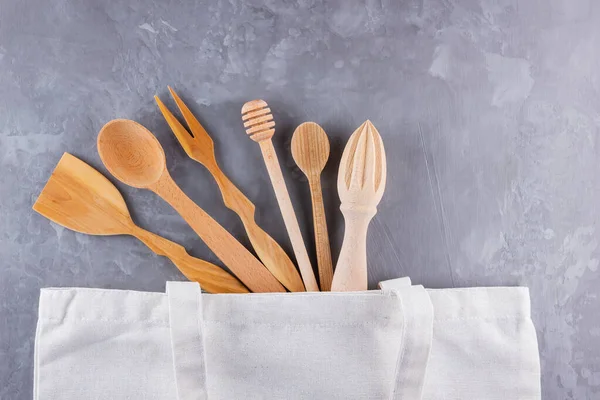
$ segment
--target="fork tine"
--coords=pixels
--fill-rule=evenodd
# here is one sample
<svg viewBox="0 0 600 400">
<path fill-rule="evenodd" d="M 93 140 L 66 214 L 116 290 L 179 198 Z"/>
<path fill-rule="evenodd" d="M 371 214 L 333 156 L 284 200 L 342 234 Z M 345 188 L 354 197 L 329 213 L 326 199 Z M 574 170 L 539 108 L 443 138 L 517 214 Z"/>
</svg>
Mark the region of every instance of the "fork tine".
<svg viewBox="0 0 600 400">
<path fill-rule="evenodd" d="M 169 85 L 168 88 L 173 98 L 184 118 L 194 138 L 201 140 L 212 140 L 204 128 L 189 109 L 183 101 Z"/>
<path fill-rule="evenodd" d="M 181 145 L 189 157 L 192 157 L 193 151 L 193 137 L 181 123 L 177 119 L 163 103 L 158 96 L 155 95 L 154 97 L 157 104 L 165 119 Z"/>
</svg>

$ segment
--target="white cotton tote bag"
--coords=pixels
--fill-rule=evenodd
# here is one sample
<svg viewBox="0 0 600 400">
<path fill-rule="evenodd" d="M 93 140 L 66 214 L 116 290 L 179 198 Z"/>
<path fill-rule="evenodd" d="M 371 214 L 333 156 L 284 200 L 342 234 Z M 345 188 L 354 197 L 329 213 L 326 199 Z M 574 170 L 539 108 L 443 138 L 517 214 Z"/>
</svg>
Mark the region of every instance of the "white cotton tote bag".
<svg viewBox="0 0 600 400">
<path fill-rule="evenodd" d="M 203 294 L 196 283 L 168 282 L 166 294 L 78 288 L 42 289 L 35 349 L 34 398 L 38 400 L 133 399 L 155 400 L 237 399 L 420 399 L 432 339 L 433 310 L 427 293 L 420 285 L 380 291 L 335 293 L 237 294 Z"/>
<path fill-rule="evenodd" d="M 356 293 L 316 293 L 221 295 L 202 294 L 195 283 L 167 283 L 167 294 L 78 288 L 42 289 L 35 351 L 34 398 L 38 400 L 55 399 L 145 399 L 177 400 L 190 399 L 456 399 L 498 400 L 503 399 L 537 400 L 541 398 L 539 361 L 535 331 L 530 317 L 529 294 L 526 288 L 515 287 L 426 290 L 419 286 L 411 286 L 408 277 L 380 283 L 382 290 Z"/>
</svg>

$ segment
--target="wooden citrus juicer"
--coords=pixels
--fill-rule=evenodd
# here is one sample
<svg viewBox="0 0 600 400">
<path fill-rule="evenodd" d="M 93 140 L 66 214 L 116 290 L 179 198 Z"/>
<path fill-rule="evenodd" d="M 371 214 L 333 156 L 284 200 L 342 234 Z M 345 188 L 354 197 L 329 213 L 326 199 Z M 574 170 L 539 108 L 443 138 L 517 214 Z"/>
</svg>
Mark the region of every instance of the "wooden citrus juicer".
<svg viewBox="0 0 600 400">
<path fill-rule="evenodd" d="M 371 220 L 375 215 L 384 191 L 386 182 L 386 160 L 384 148 L 381 137 L 371 122 L 367 120 L 352 134 L 344 150 L 340 163 L 338 175 L 338 191 L 341 202 L 340 208 L 344 216 L 345 222 L 345 233 L 332 284 L 332 291 L 358 291 L 367 290 L 367 268 L 366 243 L 368 226 Z"/>
<path fill-rule="evenodd" d="M 107 169 L 120 181 L 133 187 L 149 189 L 161 197 L 175 209 L 222 262 L 253 292 L 285 292 L 284 288 L 264 266 L 243 246 L 217 222 L 191 200 L 174 182 L 167 170 L 165 155 L 161 145 L 153 134 L 135 121 L 120 119 L 108 122 L 101 130 L 97 140 L 99 155 Z"/>
<path fill-rule="evenodd" d="M 289 257 L 277 242 L 262 229 L 255 221 L 255 206 L 229 179 L 220 168 L 216 160 L 213 140 L 182 100 L 171 87 L 168 88 L 186 122 L 190 131 L 185 128 L 156 95 L 155 99 L 165 119 L 189 157 L 205 166 L 210 172 L 219 187 L 225 205 L 237 214 L 241 220 L 252 245 L 256 253 L 265 266 L 287 289 L 293 292 L 305 291 L 304 285 L 297 269 Z"/>
<path fill-rule="evenodd" d="M 264 100 L 254 100 L 244 104 L 241 111 L 246 132 L 252 140 L 259 144 L 284 222 L 300 271 L 305 287 L 307 291 L 315 291 L 319 290 L 311 264 L 298 223 L 275 150 L 271 139 L 275 131 L 274 129 L 275 123 L 270 109 Z"/>
<path fill-rule="evenodd" d="M 123 198 L 116 187 L 98 171 L 79 159 L 65 152 L 32 208 L 50 220 L 71 230 L 92 235 L 131 235 L 139 239 L 157 254 L 168 257 L 189 280 L 199 282 L 202 288 L 213 293 L 243 293 L 249 291 L 238 279 L 215 265 L 189 255 L 182 246 L 141 228 L 133 222 Z"/>
<path fill-rule="evenodd" d="M 291 147 L 292 155 L 296 163 L 308 179 L 310 189 L 313 213 L 313 220 L 318 266 L 320 289 L 324 291 L 330 291 L 333 275 L 333 271 L 329 238 L 324 208 L 320 177 L 329 157 L 330 148 L 329 139 L 323 129 L 317 124 L 313 122 L 305 122 L 296 128 L 292 138 Z"/>
</svg>

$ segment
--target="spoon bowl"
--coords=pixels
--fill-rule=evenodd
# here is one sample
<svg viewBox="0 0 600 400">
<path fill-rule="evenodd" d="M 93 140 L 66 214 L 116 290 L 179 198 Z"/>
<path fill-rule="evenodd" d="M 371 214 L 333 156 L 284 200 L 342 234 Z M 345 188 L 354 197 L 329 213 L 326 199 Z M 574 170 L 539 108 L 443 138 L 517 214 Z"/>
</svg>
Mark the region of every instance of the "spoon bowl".
<svg viewBox="0 0 600 400">
<path fill-rule="evenodd" d="M 313 122 L 306 122 L 297 127 L 292 137 L 291 148 L 292 155 L 297 165 L 303 172 L 306 176 L 320 175 L 326 164 L 329 157 L 330 149 L 329 138 L 322 128 L 317 124 Z"/>
<path fill-rule="evenodd" d="M 138 188 L 148 188 L 159 180 L 166 168 L 166 158 L 162 147 L 154 135 L 143 126 L 132 120 L 118 119 L 109 122 L 101 129 L 97 141 L 98 151 L 102 161 L 111 174 L 125 184 Z"/>
</svg>

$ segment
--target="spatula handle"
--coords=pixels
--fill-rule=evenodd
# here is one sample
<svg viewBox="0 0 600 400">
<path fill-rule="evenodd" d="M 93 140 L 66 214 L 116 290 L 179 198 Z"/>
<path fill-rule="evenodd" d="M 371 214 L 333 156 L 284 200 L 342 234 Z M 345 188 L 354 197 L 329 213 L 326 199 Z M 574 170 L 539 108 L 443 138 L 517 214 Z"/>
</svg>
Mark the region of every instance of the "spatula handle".
<svg viewBox="0 0 600 400">
<path fill-rule="evenodd" d="M 209 262 L 190 256 L 183 246 L 136 226 L 134 230 L 133 235 L 139 239 L 157 254 L 169 258 L 190 281 L 194 281 L 200 283 L 202 289 L 212 293 L 246 293 L 250 291 L 236 278 L 217 266 Z"/>
<path fill-rule="evenodd" d="M 333 291 L 362 291 L 367 290 L 368 285 L 367 272 L 367 264 L 366 245 L 368 226 L 375 213 L 368 211 L 351 209 L 342 207 L 342 211 L 345 221 L 345 230 L 343 242 L 339 257 L 336 266 L 331 289 Z"/>
<path fill-rule="evenodd" d="M 286 292 L 284 288 L 256 257 L 255 257 L 226 230 L 188 197 L 175 183 L 165 169 L 161 178 L 150 189 L 159 195 L 177 211 L 220 260 L 253 292 Z"/>
</svg>

